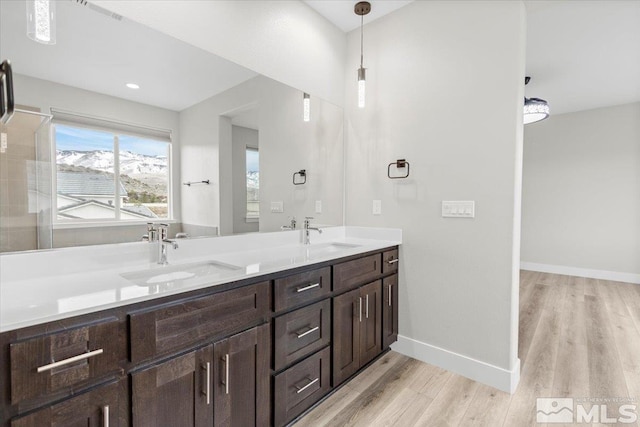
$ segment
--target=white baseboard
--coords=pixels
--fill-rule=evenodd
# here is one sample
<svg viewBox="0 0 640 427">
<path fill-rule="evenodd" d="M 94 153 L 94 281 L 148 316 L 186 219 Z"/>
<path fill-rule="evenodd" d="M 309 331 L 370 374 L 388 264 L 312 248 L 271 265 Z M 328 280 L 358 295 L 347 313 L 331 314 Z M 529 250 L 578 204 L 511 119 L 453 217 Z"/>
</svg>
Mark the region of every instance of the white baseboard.
<svg viewBox="0 0 640 427">
<path fill-rule="evenodd" d="M 392 345 L 393 350 L 408 356 L 453 372 L 503 391 L 514 394 L 520 378 L 520 360 L 518 359 L 515 367 L 511 371 L 422 342 L 400 335 L 397 342 Z"/>
<path fill-rule="evenodd" d="M 591 278 L 613 281 L 632 283 L 636 284 L 640 284 L 640 274 L 618 272 L 603 270 L 597 270 L 558 265 L 544 264 L 521 261 L 520 266 L 521 269 L 526 270 L 557 274 Z"/>
</svg>

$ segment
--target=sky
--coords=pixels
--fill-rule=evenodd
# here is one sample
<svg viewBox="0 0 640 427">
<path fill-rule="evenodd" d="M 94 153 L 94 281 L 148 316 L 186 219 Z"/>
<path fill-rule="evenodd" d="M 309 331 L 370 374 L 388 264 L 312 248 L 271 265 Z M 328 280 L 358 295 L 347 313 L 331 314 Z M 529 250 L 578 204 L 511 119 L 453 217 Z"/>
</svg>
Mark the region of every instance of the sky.
<svg viewBox="0 0 640 427">
<path fill-rule="evenodd" d="M 55 137 L 56 149 L 61 150 L 92 151 L 96 150 L 113 151 L 114 147 L 114 138 L 112 133 L 84 128 L 80 128 L 57 124 L 55 127 Z M 119 145 L 121 151 L 129 151 L 150 156 L 167 156 L 167 149 L 168 143 L 151 140 L 138 137 L 123 135 L 119 135 Z"/>
<path fill-rule="evenodd" d="M 246 152 L 246 163 L 247 171 L 250 172 L 254 172 L 259 171 L 259 154 L 258 150 L 254 150 L 248 149 Z"/>
</svg>

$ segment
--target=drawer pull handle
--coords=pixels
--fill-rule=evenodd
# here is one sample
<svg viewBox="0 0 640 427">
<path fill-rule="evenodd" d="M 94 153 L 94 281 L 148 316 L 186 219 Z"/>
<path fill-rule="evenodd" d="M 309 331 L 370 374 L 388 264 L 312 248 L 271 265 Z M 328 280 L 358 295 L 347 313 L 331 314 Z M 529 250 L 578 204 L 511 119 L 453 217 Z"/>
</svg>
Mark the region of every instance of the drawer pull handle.
<svg viewBox="0 0 640 427">
<path fill-rule="evenodd" d="M 103 408 L 102 415 L 103 413 L 103 427 L 109 427 L 109 407 L 110 406 L 106 405 Z"/>
<path fill-rule="evenodd" d="M 229 380 L 230 382 L 229 373 L 229 367 L 230 363 L 229 354 L 226 354 L 224 359 L 225 363 L 225 379 L 224 383 L 225 387 L 225 394 L 229 394 Z"/>
<path fill-rule="evenodd" d="M 206 404 L 210 406 L 210 398 L 211 382 L 211 378 L 210 373 L 211 363 L 207 361 L 206 366 L 203 366 L 203 368 L 206 372 L 206 388 L 204 393 L 206 397 Z"/>
<path fill-rule="evenodd" d="M 297 337 L 297 338 L 301 338 L 318 330 L 319 330 L 319 326 L 316 326 L 302 333 L 296 333 Z"/>
<path fill-rule="evenodd" d="M 320 283 L 314 283 L 316 284 L 311 284 L 307 286 L 297 288 L 296 292 L 298 293 L 313 289 L 314 288 L 316 288 L 320 286 Z"/>
<path fill-rule="evenodd" d="M 297 390 L 297 394 L 301 393 L 312 385 L 319 381 L 319 378 L 318 378 L 311 380 L 309 379 L 310 382 L 305 385 L 306 386 L 301 387 L 295 386 L 295 387 Z"/>
<path fill-rule="evenodd" d="M 367 294 L 366 297 L 366 305 L 365 310 L 367 320 L 369 317 L 369 294 Z"/>
<path fill-rule="evenodd" d="M 386 262 L 389 264 L 394 264 L 398 262 L 399 262 L 399 258 L 395 258 L 397 259 L 391 259 Z"/>
<path fill-rule="evenodd" d="M 388 289 L 389 296 L 388 301 L 388 306 L 391 307 L 392 305 L 392 284 L 389 284 Z"/>
<path fill-rule="evenodd" d="M 63 360 L 39 367 L 37 369 L 37 373 L 41 373 L 55 368 L 76 362 L 82 360 L 87 359 L 99 355 L 103 353 L 103 349 L 99 349 L 82 354 L 68 358 Z"/>
<path fill-rule="evenodd" d="M 362 322 L 362 297 L 359 297 L 359 321 Z"/>
</svg>

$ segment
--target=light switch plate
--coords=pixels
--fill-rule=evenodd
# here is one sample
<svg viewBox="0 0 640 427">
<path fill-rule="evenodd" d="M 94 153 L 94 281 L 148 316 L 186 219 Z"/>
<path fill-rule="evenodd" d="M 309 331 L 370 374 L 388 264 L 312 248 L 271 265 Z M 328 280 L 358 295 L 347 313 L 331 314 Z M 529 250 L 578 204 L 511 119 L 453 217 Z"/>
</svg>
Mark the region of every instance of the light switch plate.
<svg viewBox="0 0 640 427">
<path fill-rule="evenodd" d="M 272 201 L 270 207 L 271 213 L 282 213 L 284 212 L 283 205 L 283 201 Z"/>
<path fill-rule="evenodd" d="M 373 200 L 372 211 L 373 215 L 381 215 L 381 209 L 382 211 L 381 204 L 381 200 Z"/>
<path fill-rule="evenodd" d="M 322 213 L 322 201 L 320 200 L 316 200 L 315 203 L 315 213 L 318 214 Z"/>
<path fill-rule="evenodd" d="M 7 140 L 7 133 L 0 133 L 0 153 L 5 153 L 8 145 Z"/>
<path fill-rule="evenodd" d="M 459 218 L 475 218 L 475 201 L 442 201 L 442 217 Z"/>
</svg>

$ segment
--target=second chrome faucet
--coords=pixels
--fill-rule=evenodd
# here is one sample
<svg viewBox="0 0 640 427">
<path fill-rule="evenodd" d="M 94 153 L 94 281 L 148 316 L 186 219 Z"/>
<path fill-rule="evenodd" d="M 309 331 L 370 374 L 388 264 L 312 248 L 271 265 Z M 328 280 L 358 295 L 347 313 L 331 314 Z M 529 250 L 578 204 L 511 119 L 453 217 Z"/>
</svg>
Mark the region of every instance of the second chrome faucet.
<svg viewBox="0 0 640 427">
<path fill-rule="evenodd" d="M 306 246 L 310 244 L 310 232 L 311 230 L 318 231 L 321 235 L 322 231 L 320 228 L 316 227 L 311 227 L 310 220 L 315 219 L 312 217 L 305 217 L 304 225 L 303 242 Z"/>
<path fill-rule="evenodd" d="M 147 223 L 147 240 L 151 243 L 157 242 L 158 248 L 157 263 L 163 265 L 168 265 L 167 252 L 167 246 L 171 245 L 173 249 L 178 249 L 179 245 L 175 240 L 167 238 L 169 224 L 161 224 Z"/>
</svg>

